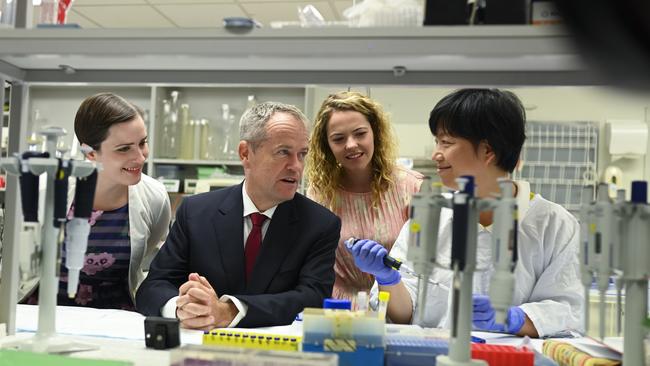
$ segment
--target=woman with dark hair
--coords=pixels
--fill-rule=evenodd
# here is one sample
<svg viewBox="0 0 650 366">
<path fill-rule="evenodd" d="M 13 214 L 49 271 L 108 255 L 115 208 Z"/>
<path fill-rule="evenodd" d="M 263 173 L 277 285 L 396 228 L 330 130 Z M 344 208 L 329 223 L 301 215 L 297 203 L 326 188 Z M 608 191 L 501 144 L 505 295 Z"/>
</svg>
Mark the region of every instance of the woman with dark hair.
<svg viewBox="0 0 650 366">
<path fill-rule="evenodd" d="M 85 99 L 77 111 L 74 126 L 77 138 L 82 146 L 93 149 L 85 155 L 87 159 L 98 163 L 98 176 L 92 216 L 90 220 L 91 226 L 84 266 L 80 272 L 79 287 L 75 299 L 67 298 L 67 269 L 61 264 L 58 305 L 85 306 L 99 308 L 135 309 L 135 292 L 145 277 L 150 263 L 167 235 L 171 217 L 170 203 L 164 185 L 141 172 L 148 156 L 147 132 L 142 112 L 138 107 L 119 96 L 111 93 L 100 93 Z M 27 303 L 37 303 L 36 283 L 21 285 L 20 299 L 27 297 Z M 69 201 L 73 207 L 73 195 L 69 195 Z M 66 258 L 64 246 L 62 256 Z"/>
<path fill-rule="evenodd" d="M 309 184 L 308 196 L 328 208 L 341 218 L 342 224 L 340 241 L 336 251 L 335 271 L 336 277 L 332 297 L 350 299 L 360 291 L 369 291 L 374 281 L 373 276 L 358 269 L 351 254 L 344 245 L 344 241 L 351 237 L 373 239 L 390 249 L 404 223 L 408 218 L 408 209 L 412 194 L 418 191 L 423 178 L 421 174 L 396 165 L 396 145 L 388 117 L 379 103 L 357 92 L 340 92 L 331 95 L 324 101 L 317 115 L 310 141 L 307 169 Z"/>
<path fill-rule="evenodd" d="M 521 336 L 544 337 L 556 335 L 570 329 L 580 330 L 584 302 L 578 257 L 579 239 L 579 225 L 575 217 L 562 207 L 530 191 L 529 182 L 514 181 L 512 194 L 517 203 L 518 232 L 518 261 L 514 272 L 515 278 L 512 305 L 507 311 L 505 324 L 496 322 L 496 313 L 487 294 L 493 273 L 492 235 L 493 211 L 482 211 L 478 216 L 476 267 L 486 269 L 475 272 L 473 286 L 473 325 L 476 330 L 503 331 Z M 500 193 L 499 179 L 508 177 L 516 167 L 525 139 L 525 111 L 519 98 L 512 92 L 495 89 L 460 89 L 439 100 L 429 115 L 429 128 L 435 138 L 437 145 L 432 157 L 442 184 L 454 190 L 460 189 L 455 179 L 468 174 L 475 178 L 477 198 L 487 198 Z M 382 264 L 387 251 L 380 244 L 367 240 L 356 243 L 352 249 L 356 265 L 377 277 L 378 290 L 391 292 L 387 315 L 394 323 L 411 323 L 418 307 L 416 293 L 418 278 L 409 271 L 399 272 Z M 453 273 L 450 269 L 453 211 L 443 207 L 440 215 L 436 259 L 439 266 L 434 269 L 428 289 L 426 306 L 418 325 L 429 327 L 450 326 L 449 300 L 453 281 Z M 407 222 L 389 254 L 396 258 L 406 258 L 409 227 Z M 412 263 L 405 261 L 403 267 L 412 268 Z"/>
</svg>

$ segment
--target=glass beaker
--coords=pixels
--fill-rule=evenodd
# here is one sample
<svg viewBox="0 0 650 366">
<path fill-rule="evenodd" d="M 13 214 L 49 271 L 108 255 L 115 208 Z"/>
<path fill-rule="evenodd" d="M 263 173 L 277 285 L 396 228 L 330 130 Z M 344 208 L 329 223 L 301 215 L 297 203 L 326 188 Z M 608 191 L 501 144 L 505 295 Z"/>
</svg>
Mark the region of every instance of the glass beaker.
<svg viewBox="0 0 650 366">
<path fill-rule="evenodd" d="M 0 28 L 13 28 L 14 26 L 15 9 L 15 5 L 18 0 L 0 0 Z"/>
<path fill-rule="evenodd" d="M 41 2 L 39 18 L 38 23 L 41 24 L 57 24 L 57 19 L 59 7 L 59 0 L 42 0 Z"/>
</svg>

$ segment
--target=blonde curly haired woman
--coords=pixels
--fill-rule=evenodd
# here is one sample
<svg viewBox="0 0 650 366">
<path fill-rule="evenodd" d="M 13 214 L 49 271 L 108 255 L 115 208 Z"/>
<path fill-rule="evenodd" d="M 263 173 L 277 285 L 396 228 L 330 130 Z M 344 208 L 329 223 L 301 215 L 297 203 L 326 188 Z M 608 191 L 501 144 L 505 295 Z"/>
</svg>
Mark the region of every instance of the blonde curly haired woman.
<svg viewBox="0 0 650 366">
<path fill-rule="evenodd" d="M 364 95 L 356 92 L 340 92 L 326 97 L 317 115 L 311 137 L 307 165 L 307 174 L 309 182 L 308 197 L 328 208 L 341 218 L 342 224 L 340 240 L 336 252 L 335 270 L 336 276 L 332 297 L 350 299 L 359 291 L 369 291 L 374 281 L 374 277 L 359 270 L 355 265 L 353 257 L 343 243 L 350 237 L 371 239 L 383 244 L 389 250 L 397 237 L 402 226 L 408 218 L 408 209 L 412 194 L 418 191 L 423 177 L 420 173 L 396 165 L 396 145 L 389 121 L 381 105 Z"/>
</svg>

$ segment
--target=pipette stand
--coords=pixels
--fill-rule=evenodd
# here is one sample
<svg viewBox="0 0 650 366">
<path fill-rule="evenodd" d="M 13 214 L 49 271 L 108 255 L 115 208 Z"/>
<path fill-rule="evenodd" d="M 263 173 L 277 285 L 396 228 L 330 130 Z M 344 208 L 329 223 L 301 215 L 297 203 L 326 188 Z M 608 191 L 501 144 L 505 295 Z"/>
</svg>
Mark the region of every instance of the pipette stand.
<svg viewBox="0 0 650 366">
<path fill-rule="evenodd" d="M 452 300 L 452 307 L 458 303 L 457 311 L 449 311 L 452 315 L 452 330 L 449 342 L 449 354 L 436 356 L 437 365 L 446 366 L 483 366 L 488 365 L 484 360 L 471 360 L 470 338 L 472 329 L 473 275 L 476 268 L 477 232 L 478 212 L 495 210 L 495 232 L 493 236 L 493 249 L 496 268 L 508 274 L 501 274 L 492 284 L 496 283 L 500 288 L 497 292 L 497 303 L 501 305 L 496 314 L 505 322 L 505 313 L 511 301 L 514 283 L 514 276 L 512 272 L 516 263 L 512 252 L 516 250 L 516 225 L 516 200 L 513 196 L 513 181 L 506 179 L 499 179 L 500 197 L 483 199 L 474 198 L 472 177 L 462 177 L 459 182 L 460 192 L 455 193 L 453 198 L 448 198 L 441 194 L 441 185 L 431 185 L 430 179 L 425 179 L 421 192 L 415 194 L 411 202 L 409 235 L 407 260 L 412 263 L 414 271 L 418 276 L 418 299 L 415 316 L 415 323 L 421 323 L 424 316 L 424 311 L 426 307 L 428 279 L 437 263 L 437 242 L 442 208 L 452 208 L 459 193 L 463 195 L 458 202 L 467 205 L 466 229 L 462 230 L 467 233 L 464 248 L 465 268 L 459 272 L 459 295 Z M 471 182 L 467 190 L 465 189 L 467 182 Z M 461 220 L 455 215 L 454 220 Z"/>
<path fill-rule="evenodd" d="M 66 134 L 64 128 L 54 127 L 46 127 L 40 133 L 46 137 L 46 150 L 50 153 L 50 158 L 30 158 L 27 162 L 32 173 L 36 175 L 47 173 L 47 181 L 44 211 L 44 218 L 41 224 L 42 252 L 40 260 L 39 305 L 38 329 L 34 337 L 3 344 L 3 348 L 17 348 L 36 352 L 59 353 L 93 349 L 98 347 L 75 342 L 56 336 L 56 326 L 55 321 L 58 287 L 57 265 L 59 228 L 53 226 L 54 196 L 54 184 L 55 174 L 58 168 L 59 160 L 56 156 L 58 138 Z M 69 160 L 72 167 L 71 176 L 84 177 L 90 175 L 95 169 L 94 163 L 76 160 Z M 20 174 L 20 161 L 18 157 L 3 158 L 1 165 L 9 174 Z"/>
<path fill-rule="evenodd" d="M 650 207 L 647 203 L 647 182 L 643 181 L 632 182 L 631 201 L 622 205 L 621 215 L 623 219 L 623 233 L 621 267 L 625 290 L 625 326 L 623 340 L 624 344 L 623 365 L 644 365 L 644 341 L 647 331 L 642 322 L 647 317 L 648 305 L 648 279 L 650 275 Z"/>
<path fill-rule="evenodd" d="M 452 234 L 452 264 L 454 272 L 451 289 L 452 293 L 458 289 L 458 296 L 452 295 L 451 324 L 448 356 L 440 355 L 436 357 L 436 364 L 440 366 L 488 366 L 487 361 L 471 359 L 471 338 L 473 298 L 472 294 L 473 286 L 473 277 L 476 266 L 478 207 L 478 202 L 474 194 L 474 178 L 469 176 L 464 176 L 456 179 L 459 186 L 459 191 L 454 193 L 452 200 L 454 215 Z M 455 210 L 463 206 L 466 213 L 462 218 Z M 457 244 L 460 248 L 459 255 L 455 258 L 454 249 Z M 456 233 L 460 234 L 460 240 L 455 238 Z M 456 225 L 461 228 L 458 231 Z"/>
<path fill-rule="evenodd" d="M 647 182 L 643 181 L 632 182 L 631 201 L 627 202 L 620 196 L 615 204 L 609 200 L 607 185 L 601 184 L 598 193 L 598 200 L 590 203 L 589 196 L 583 200 L 581 209 L 582 239 L 581 263 L 583 274 L 583 284 L 587 293 L 594 278 L 598 279 L 600 298 L 600 337 L 604 338 L 604 308 L 605 292 L 611 275 L 616 275 L 617 286 L 623 285 L 625 289 L 625 306 L 624 317 L 625 327 L 623 339 L 624 346 L 623 365 L 642 365 L 644 361 L 644 341 L 647 331 L 643 325 L 643 319 L 647 318 L 648 300 L 648 279 L 650 275 L 650 219 L 650 206 L 647 202 Z M 585 316 L 587 325 L 589 320 L 589 312 Z M 616 312 L 620 312 L 619 304 Z M 589 193 L 587 187 L 584 192 Z"/>
</svg>

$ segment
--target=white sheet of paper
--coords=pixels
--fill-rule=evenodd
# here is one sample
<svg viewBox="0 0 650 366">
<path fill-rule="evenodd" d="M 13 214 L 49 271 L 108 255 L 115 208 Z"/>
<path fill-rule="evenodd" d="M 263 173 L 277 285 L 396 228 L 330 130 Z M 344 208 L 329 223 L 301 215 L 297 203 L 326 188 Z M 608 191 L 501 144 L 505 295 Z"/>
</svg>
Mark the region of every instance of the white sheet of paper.
<svg viewBox="0 0 650 366">
<path fill-rule="evenodd" d="M 81 307 L 56 306 L 56 330 L 57 334 L 101 337 L 138 340 L 144 340 L 144 316 L 136 312 L 112 309 L 100 309 Z M 16 332 L 36 332 L 38 327 L 38 306 L 17 304 L 16 327 Z M 193 330 L 181 329 L 181 344 L 201 344 L 203 332 Z"/>
</svg>

